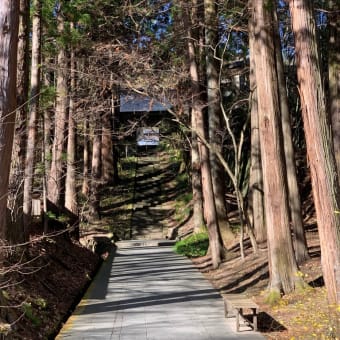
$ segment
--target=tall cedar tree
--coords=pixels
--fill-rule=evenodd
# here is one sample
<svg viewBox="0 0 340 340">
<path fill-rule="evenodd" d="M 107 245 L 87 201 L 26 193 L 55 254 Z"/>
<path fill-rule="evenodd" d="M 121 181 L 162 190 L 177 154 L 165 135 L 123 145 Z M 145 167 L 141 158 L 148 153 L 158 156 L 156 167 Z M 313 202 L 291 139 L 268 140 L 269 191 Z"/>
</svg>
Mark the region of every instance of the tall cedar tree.
<svg viewBox="0 0 340 340">
<path fill-rule="evenodd" d="M 67 166 L 66 170 L 65 191 L 65 207 L 73 213 L 77 215 L 77 206 L 76 183 L 76 119 L 75 117 L 76 113 L 75 102 L 76 80 L 76 67 L 75 52 L 72 48 L 70 59 L 70 65 L 71 69 L 70 74 L 70 97 L 69 101 L 68 122 L 67 152 Z M 70 25 L 73 27 L 73 24 Z"/>
<path fill-rule="evenodd" d="M 191 180 L 193 196 L 193 214 L 194 232 L 201 232 L 205 225 L 204 217 L 203 204 L 202 182 L 201 173 L 201 168 L 198 141 L 196 121 L 195 115 L 191 113 Z M 198 25 L 199 21 L 199 13 L 197 4 L 198 0 L 192 0 L 192 8 L 190 12 L 188 11 L 183 16 L 187 15 L 186 20 L 184 20 L 185 30 L 189 30 L 190 25 L 191 26 L 190 33 L 197 42 L 199 35 Z M 190 46 L 190 48 L 194 48 L 194 46 Z"/>
<path fill-rule="evenodd" d="M 102 143 L 101 141 L 102 149 L 102 180 L 104 185 L 113 184 L 114 175 L 113 152 L 113 145 L 112 138 L 113 134 L 111 118 L 112 118 L 111 113 L 111 107 L 105 107 L 105 112 L 103 113 L 102 120 L 103 124 L 102 127 Z M 106 102 L 108 101 L 106 98 Z M 111 104 L 111 97 L 110 102 Z"/>
<path fill-rule="evenodd" d="M 11 158 L 15 123 L 16 101 L 16 91 L 17 59 L 18 30 L 19 20 L 19 0 L 3 0 L 0 3 L 0 61 L 1 68 L 0 69 L 0 157 L 1 161 L 0 184 L 0 238 L 3 240 L 7 238 L 7 199 Z"/>
<path fill-rule="evenodd" d="M 321 255 L 321 260 L 323 271 L 323 275 L 327 291 L 329 303 L 340 303 L 340 280 L 336 278 L 340 278 L 340 216 L 339 211 L 340 199 L 339 184 L 334 153 L 329 117 L 326 108 L 326 101 L 321 72 L 320 63 L 312 1 L 308 0 L 289 0 L 295 43 L 295 54 L 299 87 L 307 150 L 310 167 L 313 193 L 320 239 Z"/>
<path fill-rule="evenodd" d="M 332 129 L 334 144 L 334 148 L 337 166 L 338 178 L 340 175 L 340 5 L 339 1 L 331 0 L 329 2 L 329 29 L 330 33 L 329 46 L 329 72 L 330 106 L 330 113 L 332 121 Z"/>
<path fill-rule="evenodd" d="M 203 209 L 203 201 L 202 186 L 201 175 L 199 150 L 198 145 L 197 129 L 195 116 L 192 113 L 191 118 L 191 169 L 193 201 L 193 216 L 194 232 L 201 232 L 205 224 L 204 222 Z"/>
<path fill-rule="evenodd" d="M 28 122 L 27 143 L 26 150 L 24 186 L 23 210 L 24 216 L 24 226 L 26 238 L 29 236 L 29 227 L 31 214 L 32 202 L 33 179 L 35 160 L 35 153 L 37 134 L 37 120 L 39 112 L 40 79 L 41 41 L 41 0 L 34 0 L 32 3 L 33 8 L 32 31 L 32 46 L 31 69 L 31 79 L 30 83 L 31 87 L 29 113 Z"/>
<path fill-rule="evenodd" d="M 214 151 L 222 151 L 222 139 L 220 134 L 222 122 L 221 101 L 221 96 L 219 80 L 219 70 L 218 53 L 219 43 L 218 30 L 219 24 L 218 20 L 217 5 L 215 0 L 204 0 L 205 39 L 205 46 L 206 62 L 207 96 L 209 140 L 210 145 L 213 151 L 209 155 L 210 159 L 211 175 L 215 200 L 216 211 L 220 233 L 225 247 L 231 244 L 234 239 L 227 216 L 225 193 L 224 169 Z"/>
<path fill-rule="evenodd" d="M 89 122 L 89 116 L 90 115 L 86 114 L 85 115 L 83 126 L 83 148 L 84 146 L 83 153 L 83 175 L 82 190 L 82 194 L 86 197 L 89 193 L 89 189 L 90 165 L 90 153 Z"/>
<path fill-rule="evenodd" d="M 11 214 L 11 229 L 9 237 L 13 243 L 20 243 L 24 241 L 23 218 L 23 192 L 24 170 L 25 158 L 26 136 L 26 123 L 28 112 L 29 71 L 29 13 L 29 0 L 20 0 L 18 46 L 17 77 L 17 105 L 16 120 L 11 167 L 8 204 Z"/>
<path fill-rule="evenodd" d="M 101 153 L 102 147 L 102 141 L 101 137 L 102 131 L 102 121 L 101 117 L 102 113 L 98 110 L 94 113 L 94 130 L 92 148 L 91 178 L 90 183 L 89 208 L 89 217 L 94 220 L 98 219 L 100 217 L 99 213 L 100 197 L 100 193 L 99 193 L 101 177 L 102 161 L 102 157 Z"/>
<path fill-rule="evenodd" d="M 193 37 L 192 39 L 191 25 L 189 25 L 190 11 L 190 6 L 183 4 L 186 13 L 184 14 L 186 23 L 187 33 L 188 52 L 192 94 L 192 113 L 197 134 L 199 138 L 199 151 L 201 162 L 202 183 L 204 204 L 204 214 L 208 230 L 209 240 L 209 246 L 212 258 L 213 267 L 217 268 L 221 262 L 221 248 L 218 230 L 218 224 L 215 206 L 210 168 L 209 155 L 209 150 L 202 140 L 206 140 L 203 115 L 203 103 L 201 99 L 201 96 L 198 67 L 196 59 L 196 51 Z"/>
<path fill-rule="evenodd" d="M 65 20 L 63 10 L 63 4 L 60 0 L 57 10 L 57 27 L 59 38 L 59 50 L 57 60 L 57 76 L 55 113 L 54 128 L 54 136 L 52 152 L 52 159 L 48 182 L 48 199 L 55 205 L 61 207 L 63 206 L 63 199 L 62 195 L 64 186 L 64 165 L 63 154 L 65 151 L 65 129 L 67 121 L 68 88 L 67 82 L 68 78 L 66 48 L 65 44 L 62 40 L 65 33 Z"/>
<path fill-rule="evenodd" d="M 304 230 L 302 214 L 302 210 L 297 178 L 297 174 L 295 162 L 295 155 L 292 136 L 291 121 L 287 94 L 281 45 L 277 16 L 276 11 L 273 12 L 273 24 L 276 64 L 276 69 L 278 81 L 278 87 L 282 126 L 285 161 L 287 176 L 287 181 L 290 218 L 294 235 L 294 242 L 295 256 L 298 264 L 302 263 L 309 258 L 307 244 Z"/>
<path fill-rule="evenodd" d="M 249 14 L 249 44 L 250 66 L 250 71 L 249 78 L 251 95 L 250 93 L 251 125 L 251 164 L 249 182 L 248 205 L 250 221 L 256 237 L 256 241 L 261 244 L 267 241 L 267 233 L 264 214 L 263 180 L 261 160 L 259 125 L 258 109 L 255 70 L 254 55 L 254 38 L 255 40 L 253 17 L 252 13 Z M 251 2 L 249 6 L 251 9 Z"/>
<path fill-rule="evenodd" d="M 255 38 L 254 45 L 254 58 L 257 89 L 261 153 L 264 187 L 265 210 L 269 256 L 270 283 L 269 288 L 270 292 L 279 297 L 280 292 L 288 293 L 295 289 L 299 279 L 297 275 L 298 268 L 295 260 L 290 230 L 289 217 L 289 212 L 285 174 L 284 154 L 281 125 L 281 119 L 278 92 L 278 83 L 276 71 L 275 49 L 273 39 L 273 7 L 267 6 L 265 0 L 255 0 L 254 5 L 253 17 Z"/>
</svg>

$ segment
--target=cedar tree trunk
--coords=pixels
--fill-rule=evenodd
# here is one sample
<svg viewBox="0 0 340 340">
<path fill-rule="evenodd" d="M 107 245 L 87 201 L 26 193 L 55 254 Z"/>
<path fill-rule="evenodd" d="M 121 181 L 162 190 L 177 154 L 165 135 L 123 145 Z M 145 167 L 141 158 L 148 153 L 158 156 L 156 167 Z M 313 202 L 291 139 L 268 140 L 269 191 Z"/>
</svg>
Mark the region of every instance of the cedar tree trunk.
<svg viewBox="0 0 340 340">
<path fill-rule="evenodd" d="M 20 243 L 24 241 L 23 216 L 22 206 L 23 204 L 23 191 L 24 171 L 26 143 L 27 138 L 26 129 L 26 122 L 28 114 L 28 107 L 29 73 L 29 0 L 20 0 L 19 23 L 19 30 L 17 72 L 17 106 L 15 130 L 13 146 L 13 151 L 11 165 L 11 170 L 9 182 L 9 189 L 8 206 L 11 212 L 11 229 L 9 233 L 9 237 L 12 243 Z"/>
<path fill-rule="evenodd" d="M 265 222 L 264 209 L 263 178 L 261 160 L 260 140 L 257 95 L 255 74 L 254 51 L 254 23 L 252 22 L 253 16 L 250 14 L 249 22 L 250 70 L 249 78 L 251 95 L 250 98 L 251 120 L 251 163 L 249 183 L 248 205 L 250 220 L 252 226 L 256 237 L 256 241 L 261 244 L 267 241 L 267 231 Z"/>
<path fill-rule="evenodd" d="M 221 262 L 221 246 L 219 238 L 218 222 L 217 220 L 215 204 L 210 170 L 209 151 L 206 145 L 199 139 L 199 151 L 201 162 L 202 187 L 204 203 L 204 214 L 209 236 L 209 243 L 212 259 L 213 267 L 217 268 Z M 192 115 L 194 115 L 196 131 L 198 136 L 205 138 L 205 134 L 203 114 L 203 104 L 200 97 L 201 96 L 200 92 L 198 66 L 196 60 L 195 46 L 193 42 L 189 20 L 190 16 L 188 7 L 186 7 L 187 12 L 185 16 L 186 22 L 186 26 L 188 33 L 188 52 L 190 67 L 190 73 L 192 92 Z"/>
<path fill-rule="evenodd" d="M 32 47 L 31 70 L 31 79 L 30 83 L 31 87 L 29 112 L 28 127 L 28 133 L 26 151 L 24 184 L 23 201 L 24 225 L 26 238 L 28 238 L 29 232 L 29 227 L 31 220 L 32 197 L 33 185 L 33 180 L 35 161 L 35 155 L 37 128 L 37 121 L 39 110 L 40 75 L 41 45 L 41 0 L 34 0 L 32 4 L 34 9 L 32 24 Z"/>
<path fill-rule="evenodd" d="M 59 207 L 63 206 L 62 197 L 64 182 L 64 168 L 63 153 L 65 150 L 65 128 L 67 124 L 67 105 L 68 97 L 67 74 L 67 70 L 66 51 L 65 47 L 62 43 L 58 46 L 59 49 L 57 61 L 57 84 L 56 91 L 57 93 L 55 111 L 55 118 L 54 137 L 52 151 L 52 156 L 51 169 L 49 173 L 48 188 L 48 199 L 54 204 Z M 60 2 L 57 13 L 58 33 L 60 37 L 64 35 L 64 19 Z"/>
<path fill-rule="evenodd" d="M 316 34 L 316 30 L 312 2 L 308 0 L 289 0 L 295 42 L 296 60 L 298 80 L 301 99 L 301 103 L 308 157 L 310 166 L 313 193 L 320 239 L 321 253 L 321 260 L 324 279 L 330 304 L 340 303 L 340 222 L 339 205 L 340 201 L 339 190 L 339 183 L 337 173 L 329 118 L 326 109 L 325 93 L 322 80 Z"/>
<path fill-rule="evenodd" d="M 289 212 L 285 174 L 284 151 L 282 143 L 282 134 L 280 108 L 278 93 L 278 88 L 275 63 L 275 51 L 273 42 L 272 21 L 272 9 L 262 0 L 256 0 L 254 4 L 254 31 L 255 35 L 254 48 L 254 58 L 257 87 L 261 154 L 264 188 L 265 210 L 269 256 L 270 283 L 269 288 L 271 292 L 278 296 L 280 292 L 288 293 L 293 290 L 299 279 L 296 274 L 298 270 L 294 255 L 289 222 Z"/>
<path fill-rule="evenodd" d="M 292 136 L 290 112 L 289 113 L 288 99 L 286 89 L 286 85 L 280 39 L 278 29 L 278 23 L 276 11 L 274 11 L 274 21 L 273 23 L 275 51 L 276 57 L 276 66 L 278 81 L 278 86 L 283 134 L 283 140 L 287 178 L 289 205 L 290 217 L 294 234 L 295 255 L 298 265 L 304 262 L 309 258 L 306 238 L 305 235 L 303 223 L 301 202 L 297 179 L 297 174 L 295 160 L 295 155 Z"/>
<path fill-rule="evenodd" d="M 334 149 L 337 166 L 338 178 L 340 173 L 340 6 L 339 1 L 329 0 L 329 7 L 330 12 L 329 17 L 329 28 L 330 34 L 329 47 L 329 76 L 330 108 L 330 113 L 332 121 L 332 129 L 334 145 Z"/>
<path fill-rule="evenodd" d="M 216 55 L 218 47 L 218 25 L 217 6 L 215 0 L 204 0 L 205 35 L 206 57 L 206 69 L 207 87 L 209 138 L 209 142 L 211 146 L 212 150 L 221 152 L 222 139 L 219 133 L 221 130 L 221 99 L 219 83 L 219 67 Z M 211 175 L 218 223 L 220 232 L 225 248 L 234 240 L 234 236 L 231 230 L 227 215 L 225 195 L 225 175 L 224 170 L 214 151 L 209 153 L 211 171 Z"/>
<path fill-rule="evenodd" d="M 4 0 L 0 2 L 0 94 L 0 157 L 1 161 L 0 182 L 0 239 L 7 239 L 7 201 L 9 178 L 15 122 L 16 98 L 17 55 L 18 34 L 19 14 L 19 0 Z"/>
<path fill-rule="evenodd" d="M 76 186 L 76 164 L 75 166 L 76 158 L 75 160 L 76 152 L 76 125 L 75 118 L 76 112 L 74 98 L 75 93 L 76 89 L 75 68 L 76 67 L 74 50 L 71 53 L 71 70 L 70 75 L 71 79 L 70 83 L 71 93 L 69 104 L 68 130 L 67 147 L 67 164 L 65 186 L 65 207 L 73 213 L 77 215 L 78 211 L 77 203 Z"/>
</svg>

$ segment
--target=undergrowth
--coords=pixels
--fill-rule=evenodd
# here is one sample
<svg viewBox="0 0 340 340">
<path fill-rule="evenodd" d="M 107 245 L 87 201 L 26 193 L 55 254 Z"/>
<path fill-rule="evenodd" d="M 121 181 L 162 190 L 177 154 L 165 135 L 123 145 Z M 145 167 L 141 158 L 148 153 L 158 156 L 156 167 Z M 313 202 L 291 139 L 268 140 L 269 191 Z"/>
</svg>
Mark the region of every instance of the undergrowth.
<svg viewBox="0 0 340 340">
<path fill-rule="evenodd" d="M 194 257 L 205 256 L 207 252 L 209 244 L 209 239 L 207 233 L 197 233 L 177 242 L 174 247 L 174 251 L 179 254 L 184 255 L 190 257 Z"/>
</svg>

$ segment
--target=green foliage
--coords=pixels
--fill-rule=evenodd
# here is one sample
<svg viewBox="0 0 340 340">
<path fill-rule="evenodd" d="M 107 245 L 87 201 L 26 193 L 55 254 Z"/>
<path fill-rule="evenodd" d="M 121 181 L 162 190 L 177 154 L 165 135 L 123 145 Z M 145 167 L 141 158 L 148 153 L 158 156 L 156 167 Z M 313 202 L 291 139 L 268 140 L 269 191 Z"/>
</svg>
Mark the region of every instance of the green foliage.
<svg viewBox="0 0 340 340">
<path fill-rule="evenodd" d="M 35 171 L 35 175 L 40 176 L 40 177 L 44 175 L 45 173 L 45 168 L 44 163 L 40 162 L 36 164 Z"/>
<path fill-rule="evenodd" d="M 46 215 L 48 218 L 49 219 L 57 219 L 57 217 L 53 212 L 49 211 L 48 212 L 47 210 Z"/>
<path fill-rule="evenodd" d="M 3 290 L 2 289 L 1 293 L 4 299 L 5 298 L 6 300 L 10 300 L 10 297 L 7 291 Z"/>
<path fill-rule="evenodd" d="M 186 173 L 184 172 L 180 174 L 176 177 L 177 187 L 178 188 L 188 188 L 189 182 L 189 175 Z"/>
<path fill-rule="evenodd" d="M 70 221 L 70 220 L 69 216 L 65 215 L 66 214 L 61 214 L 58 216 L 54 213 L 52 211 L 48 211 L 47 210 L 46 215 L 48 218 L 48 219 L 57 221 L 65 225 L 67 225 Z"/>
<path fill-rule="evenodd" d="M 124 176 L 128 178 L 133 178 L 135 174 L 136 169 L 136 165 L 137 159 L 135 156 L 132 156 L 121 159 L 120 162 L 121 170 L 124 171 Z"/>
<path fill-rule="evenodd" d="M 171 152 L 170 159 L 171 162 L 173 163 L 177 163 L 181 161 L 182 157 L 181 150 L 173 150 L 173 152 Z"/>
<path fill-rule="evenodd" d="M 61 214 L 61 215 L 57 217 L 57 219 L 59 222 L 67 224 L 69 221 L 69 217 L 67 215 Z"/>
<path fill-rule="evenodd" d="M 265 8 L 268 12 L 272 12 L 274 9 L 274 5 L 275 3 L 271 0 L 267 0 L 264 4 L 264 10 Z"/>
<path fill-rule="evenodd" d="M 37 298 L 35 301 L 35 304 L 42 309 L 46 309 L 47 307 L 47 301 L 45 299 L 41 298 Z"/>
<path fill-rule="evenodd" d="M 47 109 L 53 106 L 56 96 L 56 90 L 54 86 L 42 86 L 40 98 L 40 103 L 39 101 L 40 107 L 40 111 L 43 112 Z"/>
<path fill-rule="evenodd" d="M 194 257 L 205 256 L 207 252 L 209 245 L 209 239 L 207 233 L 198 233 L 190 236 L 185 239 L 180 241 L 175 244 L 174 249 L 176 253 L 190 257 Z"/>
<path fill-rule="evenodd" d="M 177 197 L 175 205 L 175 219 L 179 222 L 183 221 L 184 220 L 190 215 L 191 211 L 191 206 L 189 205 L 192 200 L 192 194 L 190 191 L 189 193 L 185 193 Z"/>
<path fill-rule="evenodd" d="M 35 327 L 39 327 L 41 323 L 41 321 L 37 316 L 33 314 L 32 306 L 31 303 L 26 302 L 26 303 L 23 304 L 22 308 L 25 315 L 32 323 Z"/>
</svg>

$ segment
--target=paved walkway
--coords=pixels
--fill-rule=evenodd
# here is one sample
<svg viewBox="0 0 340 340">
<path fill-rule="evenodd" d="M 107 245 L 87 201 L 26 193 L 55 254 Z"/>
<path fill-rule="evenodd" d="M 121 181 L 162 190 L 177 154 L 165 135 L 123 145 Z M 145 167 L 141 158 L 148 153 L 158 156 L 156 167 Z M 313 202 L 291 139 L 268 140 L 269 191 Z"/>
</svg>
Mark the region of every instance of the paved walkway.
<svg viewBox="0 0 340 340">
<path fill-rule="evenodd" d="M 194 268 L 189 260 L 184 257 L 176 255 L 169 246 L 154 247 L 150 242 L 139 241 L 137 242 L 122 242 L 119 246 L 115 255 L 110 257 L 106 260 L 84 298 L 57 337 L 58 340 L 65 339 L 80 340 L 85 339 L 154 340 L 191 340 L 226 339 L 257 340 L 264 339 L 260 334 L 243 327 L 241 332 L 235 333 L 235 318 L 225 319 L 222 299 L 200 272 Z"/>
</svg>

